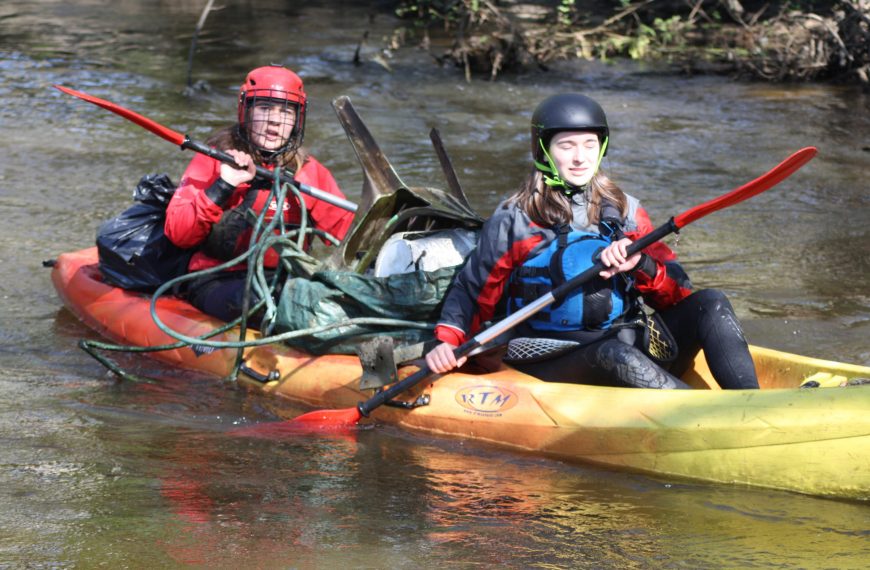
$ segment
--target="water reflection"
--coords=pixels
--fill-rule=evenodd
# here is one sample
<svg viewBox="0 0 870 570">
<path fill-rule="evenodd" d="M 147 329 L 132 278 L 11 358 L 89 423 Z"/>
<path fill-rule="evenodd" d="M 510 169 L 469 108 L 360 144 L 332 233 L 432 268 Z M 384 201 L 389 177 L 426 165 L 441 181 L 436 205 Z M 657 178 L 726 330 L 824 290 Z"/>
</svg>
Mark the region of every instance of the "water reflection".
<svg viewBox="0 0 870 570">
<path fill-rule="evenodd" d="M 257 561 L 254 566 L 303 559 L 314 554 L 311 550 L 319 542 L 309 540 L 318 531 L 319 521 L 329 517 L 335 505 L 345 502 L 348 489 L 344 482 L 353 466 L 357 448 L 352 437 L 304 437 L 277 447 L 256 441 L 240 443 L 234 439 L 231 450 L 216 446 L 210 437 L 193 436 L 176 442 L 167 460 L 170 467 L 165 474 L 160 474 L 160 493 L 176 517 L 177 528 L 172 537 L 168 537 L 163 547 L 177 563 L 219 565 L 225 552 Z"/>
<path fill-rule="evenodd" d="M 789 494 L 748 491 L 715 486 L 666 483 L 626 474 L 611 474 L 448 443 L 435 445 L 384 429 L 360 431 L 356 437 L 304 437 L 276 442 L 259 438 L 241 443 L 213 433 L 175 433 L 154 448 L 163 450 L 150 461 L 170 517 L 153 546 L 176 563 L 220 566 L 229 554 L 255 567 L 360 563 L 367 566 L 420 565 L 427 567 L 435 563 L 515 567 L 638 568 L 680 566 L 824 565 L 827 560 L 837 560 L 840 568 L 867 554 L 868 514 L 864 505 L 837 504 L 836 514 L 826 515 L 826 501 L 807 499 L 802 503 Z"/>
</svg>

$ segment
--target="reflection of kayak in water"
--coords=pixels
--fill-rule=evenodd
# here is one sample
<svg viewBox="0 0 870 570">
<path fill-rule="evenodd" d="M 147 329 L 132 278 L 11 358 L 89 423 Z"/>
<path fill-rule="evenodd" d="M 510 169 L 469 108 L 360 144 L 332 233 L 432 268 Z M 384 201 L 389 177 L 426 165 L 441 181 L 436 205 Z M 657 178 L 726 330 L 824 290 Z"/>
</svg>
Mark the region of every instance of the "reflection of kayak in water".
<svg viewBox="0 0 870 570">
<path fill-rule="evenodd" d="M 421 385 L 402 400 L 428 402 L 413 409 L 383 406 L 372 412 L 373 419 L 420 432 L 469 439 L 573 461 L 581 461 L 663 475 L 790 490 L 809 494 L 858 499 L 870 499 L 870 385 L 860 385 L 859 378 L 870 378 L 870 368 L 808 358 L 752 346 L 762 391 L 723 391 L 716 389 L 669 391 L 601 387 L 542 382 L 500 364 L 491 372 L 464 370 Z M 319 408 L 347 408 L 372 394 L 358 388 L 361 371 L 358 357 L 347 355 L 314 356 L 284 345 L 269 345 L 245 349 L 246 370 L 238 379 L 246 388 L 297 404 Z M 60 255 L 51 275 L 64 304 L 88 325 L 116 341 L 140 347 L 174 342 L 153 323 L 149 313 L 150 296 L 127 292 L 103 283 L 98 271 L 96 248 Z M 231 373 L 236 349 L 198 350 L 187 347 L 153 354 L 166 363 L 223 376 Z M 160 319 L 169 327 L 190 336 L 206 334 L 221 324 L 178 299 L 162 297 L 157 304 Z M 683 378 L 697 388 L 708 388 L 712 380 L 701 356 L 694 369 Z M 235 341 L 232 331 L 214 339 Z M 278 380 L 266 381 L 271 372 Z M 798 388 L 802 383 L 819 387 Z"/>
</svg>

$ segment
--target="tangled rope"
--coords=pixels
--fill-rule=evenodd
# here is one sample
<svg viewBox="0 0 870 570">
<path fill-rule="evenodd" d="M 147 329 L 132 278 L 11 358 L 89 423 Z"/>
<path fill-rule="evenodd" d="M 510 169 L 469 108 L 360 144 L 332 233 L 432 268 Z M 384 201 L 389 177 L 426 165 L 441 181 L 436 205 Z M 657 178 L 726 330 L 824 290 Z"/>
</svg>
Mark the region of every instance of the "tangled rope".
<svg viewBox="0 0 870 570">
<path fill-rule="evenodd" d="M 283 216 L 277 215 L 266 221 L 266 207 L 256 216 L 248 249 L 236 257 L 217 266 L 179 276 L 161 285 L 152 295 L 150 303 L 150 315 L 156 327 L 179 342 L 150 346 L 121 345 L 81 339 L 78 346 L 123 380 L 150 382 L 150 380 L 128 372 L 96 350 L 136 353 L 158 352 L 192 346 L 198 350 L 235 348 L 237 352 L 232 371 L 225 379 L 235 381 L 244 361 L 244 348 L 266 345 L 355 325 L 433 329 L 432 324 L 393 319 L 367 317 L 271 335 L 278 310 L 275 300 L 284 281 L 282 277 L 306 272 L 302 267 L 316 267 L 320 263 L 305 251 L 306 239 L 317 236 L 337 247 L 341 242 L 329 233 L 309 226 L 308 210 L 298 190 L 290 184 L 281 184 L 279 171 L 266 202 L 276 201 L 276 212 L 283 212 L 288 190 L 294 195 L 301 209 L 301 217 L 298 228 L 288 231 L 284 224 Z M 230 269 L 242 263 L 247 263 L 247 270 L 241 316 L 234 320 L 205 334 L 193 337 L 174 330 L 161 320 L 157 311 L 157 300 L 175 289 L 182 283 Z M 247 339 L 248 320 L 260 310 L 264 312 L 260 327 L 260 338 Z M 278 268 L 271 277 L 267 276 L 264 266 L 265 255 L 271 248 L 278 252 L 280 261 Z M 239 326 L 238 341 L 208 340 Z M 252 292 L 260 299 L 252 305 Z"/>
</svg>

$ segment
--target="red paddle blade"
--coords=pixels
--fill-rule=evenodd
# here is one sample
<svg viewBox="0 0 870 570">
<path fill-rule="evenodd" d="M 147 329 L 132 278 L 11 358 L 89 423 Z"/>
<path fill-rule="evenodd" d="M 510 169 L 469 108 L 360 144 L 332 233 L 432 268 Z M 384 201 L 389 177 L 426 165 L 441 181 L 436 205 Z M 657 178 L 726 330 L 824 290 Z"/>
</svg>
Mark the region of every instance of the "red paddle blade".
<svg viewBox="0 0 870 570">
<path fill-rule="evenodd" d="M 817 149 L 813 147 L 806 147 L 794 153 L 778 165 L 763 175 L 726 194 L 690 209 L 675 217 L 674 222 L 677 228 L 681 228 L 711 213 L 738 203 L 763 192 L 771 188 L 788 177 L 812 159 L 817 153 Z"/>
<path fill-rule="evenodd" d="M 362 415 L 357 407 L 344 409 L 334 410 L 318 410 L 303 414 L 294 419 L 289 421 L 290 424 L 315 425 L 332 426 L 353 425 L 357 423 L 362 419 Z"/>
<path fill-rule="evenodd" d="M 119 115 L 127 119 L 148 130 L 166 140 L 180 146 L 185 142 L 186 138 L 183 134 L 179 133 L 157 123 L 132 111 L 105 100 L 65 87 L 58 85 L 53 86 L 63 92 L 99 106 Z"/>
<path fill-rule="evenodd" d="M 257 424 L 232 429 L 229 433 L 235 436 L 269 439 L 274 439 L 304 435 L 330 433 L 348 433 L 347 429 L 355 426 L 363 416 L 357 407 L 337 410 L 317 410 L 303 414 L 292 420 Z"/>
<path fill-rule="evenodd" d="M 229 430 L 227 434 L 234 437 L 240 437 L 271 440 L 316 437 L 320 438 L 325 437 L 332 439 L 350 442 L 355 442 L 358 429 L 355 424 L 339 424 L 297 423 L 293 421 L 277 421 L 273 422 L 257 423 Z"/>
</svg>

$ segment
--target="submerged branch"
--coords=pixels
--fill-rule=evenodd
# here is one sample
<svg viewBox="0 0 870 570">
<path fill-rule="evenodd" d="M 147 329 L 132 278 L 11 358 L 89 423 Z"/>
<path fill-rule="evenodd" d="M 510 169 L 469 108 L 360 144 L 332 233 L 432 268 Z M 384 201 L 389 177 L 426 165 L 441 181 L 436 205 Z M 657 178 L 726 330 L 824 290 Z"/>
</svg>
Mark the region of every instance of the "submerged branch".
<svg viewBox="0 0 870 570">
<path fill-rule="evenodd" d="M 192 73 L 193 59 L 199 35 L 204 25 L 206 19 L 214 4 L 214 0 L 208 0 L 201 14 L 194 31 L 191 41 L 188 60 L 187 89 L 193 89 Z"/>
</svg>

